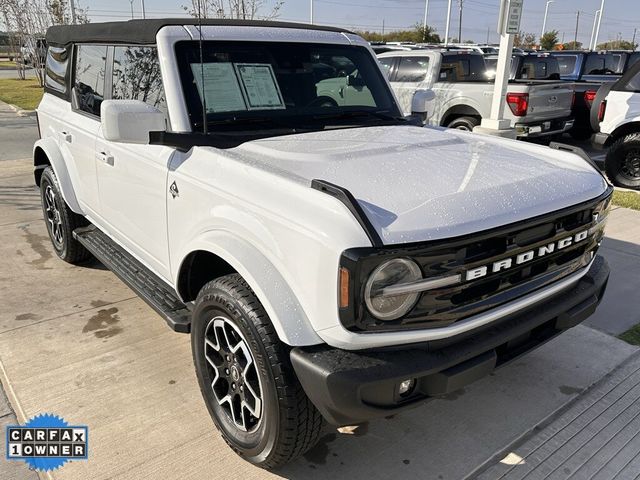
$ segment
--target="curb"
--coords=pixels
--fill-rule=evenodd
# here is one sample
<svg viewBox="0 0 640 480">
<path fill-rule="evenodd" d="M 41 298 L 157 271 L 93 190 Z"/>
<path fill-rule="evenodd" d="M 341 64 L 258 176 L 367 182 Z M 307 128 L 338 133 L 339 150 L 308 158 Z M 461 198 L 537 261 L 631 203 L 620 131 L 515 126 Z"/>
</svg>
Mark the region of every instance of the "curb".
<svg viewBox="0 0 640 480">
<path fill-rule="evenodd" d="M 36 110 L 27 110 L 21 109 L 21 108 L 11 104 L 7 104 L 11 110 L 13 110 L 18 116 L 27 117 L 34 117 L 38 114 Z"/>
</svg>

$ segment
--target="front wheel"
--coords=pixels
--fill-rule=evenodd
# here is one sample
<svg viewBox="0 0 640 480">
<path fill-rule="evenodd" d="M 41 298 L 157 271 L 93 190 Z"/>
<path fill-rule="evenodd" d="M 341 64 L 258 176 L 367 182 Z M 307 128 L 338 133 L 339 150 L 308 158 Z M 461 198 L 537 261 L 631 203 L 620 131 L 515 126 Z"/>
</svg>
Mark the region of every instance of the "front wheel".
<svg viewBox="0 0 640 480">
<path fill-rule="evenodd" d="M 291 461 L 304 453 L 317 442 L 323 423 L 321 415 L 306 396 L 294 372 L 289 359 L 289 348 L 280 341 L 267 314 L 249 286 L 239 274 L 231 274 L 206 283 L 198 295 L 193 313 L 191 330 L 192 350 L 196 373 L 204 400 L 217 428 L 228 445 L 242 457 L 263 468 L 275 468 Z"/>
<path fill-rule="evenodd" d="M 640 189 L 640 133 L 633 133 L 619 139 L 612 144 L 607 153 L 605 164 L 605 168 L 607 175 L 615 185 L 632 189 Z"/>
</svg>

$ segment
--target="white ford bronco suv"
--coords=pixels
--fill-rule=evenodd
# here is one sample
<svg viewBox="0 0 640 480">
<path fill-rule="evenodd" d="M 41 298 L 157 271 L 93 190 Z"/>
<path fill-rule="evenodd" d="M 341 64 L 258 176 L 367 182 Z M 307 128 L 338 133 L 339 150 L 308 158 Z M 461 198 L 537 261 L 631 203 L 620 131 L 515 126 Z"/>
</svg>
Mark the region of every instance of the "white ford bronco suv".
<svg viewBox="0 0 640 480">
<path fill-rule="evenodd" d="M 458 131 L 416 126 L 405 119 L 368 43 L 342 29 L 285 23 L 213 20 L 153 20 L 52 27 L 47 32 L 46 92 L 38 109 L 41 138 L 34 146 L 35 181 L 40 187 L 45 220 L 55 252 L 66 262 L 81 263 L 93 254 L 162 315 L 173 330 L 191 334 L 195 369 L 204 401 L 223 438 L 241 457 L 268 469 L 295 459 L 315 444 L 324 424 L 353 425 L 393 413 L 456 390 L 582 321 L 594 311 L 604 292 L 609 273 L 606 261 L 597 254 L 609 208 L 611 187 L 591 164 L 573 153 Z M 425 105 L 416 94 L 416 113 Z"/>
<path fill-rule="evenodd" d="M 607 149 L 605 164 L 605 170 L 610 180 L 616 185 L 623 187 L 640 190 L 640 62 L 636 62 L 617 82 L 602 85 L 597 92 L 591 110 L 591 123 L 594 131 L 593 140 L 594 146 Z"/>
</svg>

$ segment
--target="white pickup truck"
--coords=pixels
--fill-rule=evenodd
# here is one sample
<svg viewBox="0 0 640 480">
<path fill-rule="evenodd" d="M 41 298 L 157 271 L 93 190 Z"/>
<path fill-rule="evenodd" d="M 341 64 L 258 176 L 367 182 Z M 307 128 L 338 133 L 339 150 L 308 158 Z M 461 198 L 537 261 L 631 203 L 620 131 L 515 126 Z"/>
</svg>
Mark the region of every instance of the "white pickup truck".
<svg viewBox="0 0 640 480">
<path fill-rule="evenodd" d="M 461 51 L 422 51 L 387 52 L 378 56 L 379 61 L 387 72 L 391 85 L 397 96 L 401 107 L 406 114 L 410 113 L 411 102 L 414 92 L 421 89 L 431 89 L 436 94 L 426 120 L 430 125 L 469 130 L 480 124 L 481 120 L 489 117 L 493 95 L 493 80 L 487 71 L 483 56 L 477 53 Z M 573 125 L 571 110 L 573 99 L 573 85 L 567 82 L 539 80 L 510 80 L 506 100 L 509 108 L 505 110 L 505 116 L 516 130 L 518 137 L 550 136 L 568 131 Z"/>
</svg>

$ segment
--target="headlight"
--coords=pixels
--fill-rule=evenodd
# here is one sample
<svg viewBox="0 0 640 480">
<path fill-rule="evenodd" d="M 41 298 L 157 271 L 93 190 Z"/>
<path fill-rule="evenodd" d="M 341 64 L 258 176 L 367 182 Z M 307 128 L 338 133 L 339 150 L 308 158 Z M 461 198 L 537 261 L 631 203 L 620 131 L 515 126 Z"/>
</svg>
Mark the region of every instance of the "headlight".
<svg viewBox="0 0 640 480">
<path fill-rule="evenodd" d="M 393 259 L 382 264 L 373 271 L 368 280 L 365 287 L 365 300 L 368 310 L 376 317 L 381 320 L 394 320 L 404 315 L 412 309 L 419 297 L 420 293 L 412 293 L 393 295 L 383 295 L 383 288 L 418 281 L 423 277 L 420 267 L 414 262 L 408 259 Z"/>
</svg>

